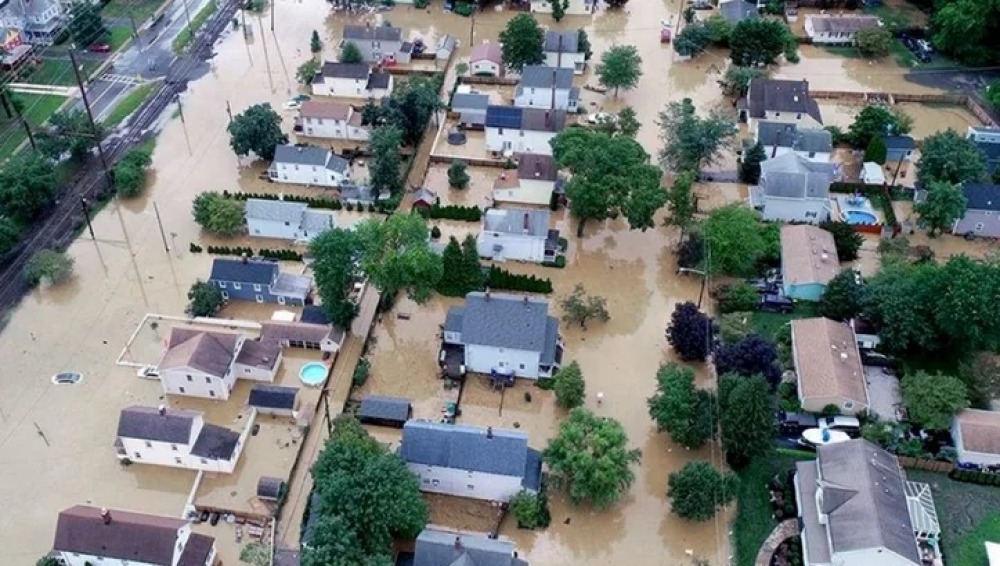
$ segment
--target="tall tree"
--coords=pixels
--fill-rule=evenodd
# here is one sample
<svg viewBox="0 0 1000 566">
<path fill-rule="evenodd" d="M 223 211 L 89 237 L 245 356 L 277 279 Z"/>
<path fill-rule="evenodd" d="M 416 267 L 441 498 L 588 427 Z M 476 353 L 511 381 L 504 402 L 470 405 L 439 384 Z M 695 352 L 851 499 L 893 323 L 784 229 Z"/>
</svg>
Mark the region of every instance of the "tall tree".
<svg viewBox="0 0 1000 566">
<path fill-rule="evenodd" d="M 552 0 L 552 13 L 553 19 L 557 22 L 561 21 L 565 17 L 566 13 L 566 9 L 569 3 L 569 0 Z"/>
<path fill-rule="evenodd" d="M 963 193 L 960 185 L 944 181 L 930 181 L 927 186 L 927 195 L 924 201 L 915 205 L 914 210 L 920 215 L 918 221 L 921 226 L 928 228 L 932 237 L 951 228 L 956 220 L 960 219 L 965 215 L 967 207 L 967 200 Z"/>
<path fill-rule="evenodd" d="M 842 262 L 854 261 L 858 256 L 859 251 L 865 239 L 855 230 L 853 226 L 845 222 L 831 221 L 821 223 L 820 227 L 833 235 L 835 246 L 839 260 Z"/>
<path fill-rule="evenodd" d="M 948 259 L 944 266 L 931 263 L 932 269 L 938 272 L 936 279 L 937 286 L 930 289 L 926 298 L 931 301 L 929 306 L 934 318 L 934 323 L 940 330 L 949 349 L 959 352 L 965 352 L 983 349 L 995 349 L 1000 342 L 1000 302 L 995 299 L 1000 296 L 1000 265 L 974 260 L 964 255 L 956 255 Z"/>
<path fill-rule="evenodd" d="M 670 211 L 669 223 L 682 228 L 690 226 L 693 221 L 696 210 L 696 204 L 693 192 L 694 184 L 697 177 L 694 171 L 686 171 L 677 176 L 668 192 L 668 207 Z"/>
<path fill-rule="evenodd" d="M 246 156 L 252 152 L 262 159 L 273 160 L 276 146 L 288 143 L 288 136 L 281 131 L 281 117 L 267 102 L 251 106 L 244 112 L 236 115 L 227 128 L 231 137 L 230 144 L 235 153 L 240 156 Z"/>
<path fill-rule="evenodd" d="M 507 26 L 499 33 L 499 40 L 502 46 L 502 61 L 509 70 L 520 73 L 525 65 L 536 65 L 544 62 L 544 32 L 531 14 L 519 14 L 508 22 Z"/>
<path fill-rule="evenodd" d="M 720 82 L 724 95 L 737 98 L 746 96 L 749 89 L 749 85 L 752 80 L 760 78 L 765 78 L 769 76 L 767 70 L 751 67 L 745 67 L 730 65 L 723 78 Z"/>
<path fill-rule="evenodd" d="M 610 318 L 606 306 L 608 301 L 603 297 L 595 295 L 588 296 L 582 284 L 577 284 L 572 293 L 561 300 L 560 305 L 563 311 L 563 321 L 569 324 L 579 324 L 581 328 L 585 330 L 587 321 L 591 319 L 596 319 L 606 323 Z"/>
<path fill-rule="evenodd" d="M 925 138 L 921 148 L 921 157 L 918 164 L 918 180 L 926 184 L 932 181 L 940 181 L 950 183 L 976 182 L 985 180 L 987 176 L 984 153 L 972 141 L 950 128 L 943 132 L 937 132 Z"/>
<path fill-rule="evenodd" d="M 584 28 L 578 28 L 578 52 L 584 53 L 585 61 L 589 61 L 593 55 L 591 42 L 590 42 L 588 34 Z"/>
<path fill-rule="evenodd" d="M 935 293 L 939 285 L 938 269 L 931 264 L 913 265 L 896 262 L 885 265 L 879 273 L 867 281 L 863 311 L 864 316 L 880 329 L 881 344 L 889 351 L 902 352 L 913 349 L 938 350 L 944 346 L 934 324 L 934 310 L 938 308 Z"/>
<path fill-rule="evenodd" d="M 616 98 L 621 88 L 628 90 L 634 88 L 638 83 L 642 75 L 642 60 L 636 47 L 628 45 L 616 45 L 601 54 L 601 61 L 597 66 L 596 70 L 600 84 L 607 88 L 614 88 Z"/>
<path fill-rule="evenodd" d="M 901 111 L 894 111 L 884 106 L 872 104 L 863 108 L 848 129 L 848 137 L 852 145 L 858 148 L 866 148 L 873 138 L 877 136 L 900 135 L 909 133 L 912 123 L 912 119 Z"/>
<path fill-rule="evenodd" d="M 711 263 L 708 267 L 711 272 L 743 276 L 750 276 L 757 272 L 758 263 L 768 252 L 768 243 L 758 213 L 742 205 L 729 205 L 712 211 L 702 225 L 702 234 L 711 253 Z"/>
<path fill-rule="evenodd" d="M 876 135 L 872 137 L 865 150 L 864 159 L 867 162 L 873 162 L 882 165 L 886 162 L 888 149 L 882 135 Z"/>
<path fill-rule="evenodd" d="M 6 215 L 18 220 L 25 221 L 34 219 L 51 204 L 61 189 L 56 178 L 54 168 L 50 161 L 34 153 L 24 153 L 12 158 L 0 171 L 0 209 Z"/>
<path fill-rule="evenodd" d="M 478 245 L 476 237 L 471 234 L 467 234 L 462 242 L 463 263 L 462 270 L 466 282 L 465 286 L 473 290 L 478 290 L 482 289 L 486 281 L 486 277 L 480 261 L 480 257 L 478 251 Z"/>
<path fill-rule="evenodd" d="M 730 57 L 734 64 L 746 67 L 753 67 L 774 64 L 777 58 L 797 41 L 786 25 L 782 21 L 760 18 L 742 20 L 733 29 L 729 42 L 731 51 Z"/>
<path fill-rule="evenodd" d="M 402 133 L 399 128 L 389 125 L 376 127 L 372 132 L 370 138 L 370 148 L 372 156 L 369 172 L 369 181 L 376 195 L 384 191 L 388 191 L 393 195 L 400 195 L 404 187 L 404 181 L 402 177 L 399 149 L 402 141 Z"/>
<path fill-rule="evenodd" d="M 357 305 L 348 298 L 348 292 L 355 278 L 354 261 L 359 252 L 359 245 L 354 231 L 339 229 L 323 231 L 310 244 L 310 254 L 314 259 L 312 266 L 314 278 L 323 309 L 335 325 L 345 329 L 349 328 L 358 311 Z"/>
<path fill-rule="evenodd" d="M 693 302 L 685 302 L 676 305 L 667 328 L 667 340 L 675 350 L 679 359 L 686 361 L 705 361 L 710 349 L 711 329 L 712 323 L 710 318 L 699 310 Z"/>
<path fill-rule="evenodd" d="M 147 170 L 152 162 L 150 152 L 142 149 L 132 149 L 127 152 L 113 168 L 113 174 L 115 189 L 120 197 L 131 197 L 140 194 L 145 187 Z"/>
<path fill-rule="evenodd" d="M 581 406 L 572 410 L 567 418 L 561 423 L 558 435 L 550 441 L 543 453 L 543 461 L 549 465 L 549 477 L 555 487 L 565 489 L 574 504 L 588 502 L 599 508 L 605 508 L 620 499 L 636 478 L 630 466 L 639 462 L 641 458 L 641 450 L 628 448 L 628 439 L 621 424 L 613 419 L 596 416 Z"/>
<path fill-rule="evenodd" d="M 310 40 L 310 50 L 314 55 L 318 54 L 322 51 L 323 47 L 323 42 L 317 30 L 313 29 Z"/>
<path fill-rule="evenodd" d="M 560 369 L 554 377 L 554 388 L 557 404 L 563 408 L 572 409 L 582 405 L 585 399 L 585 383 L 579 365 L 575 360 L 568 365 Z"/>
<path fill-rule="evenodd" d="M 700 171 L 703 166 L 712 165 L 734 138 L 738 129 L 729 116 L 718 110 L 713 110 L 705 119 L 698 116 L 691 99 L 686 98 L 679 102 L 671 102 L 659 113 L 660 139 L 664 143 L 659 155 L 661 167 L 677 172 L 688 170 Z"/>
<path fill-rule="evenodd" d="M 938 9 L 932 19 L 933 39 L 935 46 L 944 52 L 968 64 L 980 65 L 997 61 L 997 54 L 1000 49 L 1000 4 L 994 1 L 966 0 L 951 0 L 935 3 Z"/>
<path fill-rule="evenodd" d="M 402 129 L 402 140 L 405 145 L 414 146 L 419 142 L 432 116 L 445 107 L 439 96 L 441 78 L 412 75 L 404 81 L 400 81 L 396 86 L 392 95 L 388 101 L 375 108 L 373 123 L 394 125 Z"/>
<path fill-rule="evenodd" d="M 101 6 L 85 1 L 78 1 L 73 4 L 70 11 L 69 31 L 76 46 L 81 49 L 89 46 L 107 41 L 110 35 L 101 18 Z"/>
<path fill-rule="evenodd" d="M 690 461 L 680 470 L 669 475 L 667 495 L 671 498 L 671 509 L 673 513 L 685 519 L 702 522 L 712 519 L 719 508 L 731 503 L 735 498 L 739 480 L 734 474 L 728 473 L 724 474 L 715 469 L 709 461 Z"/>
<path fill-rule="evenodd" d="M 476 241 L 474 236 L 468 235 L 461 244 L 454 236 L 450 237 L 449 241 L 442 253 L 442 276 L 437 286 L 437 291 L 446 296 L 464 296 L 470 292 L 482 289 L 484 280 L 478 254 Z"/>
<path fill-rule="evenodd" d="M 638 120 L 635 110 L 630 106 L 626 106 L 617 113 L 618 119 L 617 130 L 619 134 L 633 138 L 636 136 L 642 125 Z"/>
<path fill-rule="evenodd" d="M 296 80 L 305 87 L 311 84 L 320 70 L 321 64 L 318 59 L 311 58 L 302 63 L 296 70 Z"/>
<path fill-rule="evenodd" d="M 877 27 L 859 30 L 855 35 L 855 43 L 861 54 L 867 57 L 878 58 L 887 56 L 890 52 L 893 39 L 892 32 L 883 27 Z"/>
<path fill-rule="evenodd" d="M 719 393 L 720 407 L 720 436 L 721 446 L 730 465 L 736 468 L 742 467 L 753 458 L 767 453 L 773 446 L 775 431 L 774 418 L 768 383 L 761 377 L 757 376 L 748 378 L 729 376 L 722 376 Z"/>
<path fill-rule="evenodd" d="M 759 140 L 745 154 L 740 166 L 740 178 L 741 182 L 751 185 L 756 185 L 759 183 L 762 171 L 761 166 L 762 162 L 766 160 L 767 156 L 763 145 Z"/>
<path fill-rule="evenodd" d="M 728 374 L 746 377 L 761 376 L 767 379 L 769 384 L 773 387 L 777 385 L 781 378 L 781 369 L 778 363 L 778 350 L 776 344 L 758 334 L 754 333 L 737 342 L 724 344 L 716 350 L 713 359 L 718 374 Z"/>
<path fill-rule="evenodd" d="M 358 45 L 352 41 L 346 41 L 341 45 L 338 58 L 341 63 L 352 64 L 364 63 L 364 58 Z"/>
<path fill-rule="evenodd" d="M 455 158 L 452 163 L 447 172 L 449 183 L 450 186 L 458 189 L 465 189 L 468 185 L 470 178 L 467 172 L 467 167 L 464 161 Z"/>
<path fill-rule="evenodd" d="M 819 315 L 838 321 L 847 321 L 857 316 L 863 308 L 865 288 L 858 282 L 858 275 L 853 269 L 849 268 L 843 270 L 827 283 L 818 306 Z"/>
<path fill-rule="evenodd" d="M 969 405 L 967 388 L 963 382 L 956 377 L 939 373 L 933 374 L 923 371 L 918 371 L 903 377 L 900 389 L 909 419 L 930 430 L 946 430 L 951 426 L 953 416 Z"/>
<path fill-rule="evenodd" d="M 687 57 L 694 57 L 700 54 L 706 50 L 712 42 L 712 32 L 703 23 L 696 23 L 694 24 L 686 25 L 673 41 L 673 45 L 674 49 L 679 55 Z"/>
<path fill-rule="evenodd" d="M 187 294 L 189 302 L 185 312 L 194 317 L 209 317 L 213 316 L 220 310 L 224 303 L 222 291 L 210 283 L 199 280 L 191 286 Z"/>
<path fill-rule="evenodd" d="M 230 237 L 239 234 L 245 226 L 245 207 L 242 201 L 226 197 L 219 193 L 205 191 L 196 196 L 192 204 L 192 212 L 195 220 L 202 228 L 219 236 Z"/>
<path fill-rule="evenodd" d="M 365 220 L 356 225 L 356 230 L 361 252 L 361 268 L 376 287 L 391 298 L 399 291 L 406 290 L 410 298 L 419 303 L 424 303 L 429 299 L 432 291 L 442 277 L 442 266 L 441 257 L 429 247 L 429 231 L 423 218 L 419 215 L 396 213 L 383 221 L 372 219 Z"/>
<path fill-rule="evenodd" d="M 92 130 L 87 114 L 83 110 L 75 109 L 59 111 L 48 118 L 48 127 L 36 135 L 36 141 L 40 152 L 50 159 L 57 160 L 68 150 L 72 159 L 79 162 L 85 159 L 96 145 L 97 141 Z M 105 132 L 103 127 L 97 125 L 97 136 L 103 138 Z"/>
<path fill-rule="evenodd" d="M 714 408 L 715 400 L 710 392 L 696 388 L 694 370 L 689 366 L 670 363 L 661 365 L 657 373 L 657 392 L 647 400 L 650 415 L 657 424 L 658 430 L 667 432 L 675 442 L 689 449 L 699 448 L 714 435 L 715 419 Z"/>
</svg>

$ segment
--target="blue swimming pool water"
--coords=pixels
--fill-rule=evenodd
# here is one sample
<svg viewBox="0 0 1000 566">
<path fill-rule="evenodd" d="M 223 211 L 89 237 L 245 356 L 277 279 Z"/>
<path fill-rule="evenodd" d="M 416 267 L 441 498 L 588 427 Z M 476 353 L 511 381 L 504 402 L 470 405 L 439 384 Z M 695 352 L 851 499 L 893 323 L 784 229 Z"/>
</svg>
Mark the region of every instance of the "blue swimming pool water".
<svg viewBox="0 0 1000 566">
<path fill-rule="evenodd" d="M 326 378 L 327 374 L 327 368 L 322 363 L 312 362 L 304 365 L 300 370 L 300 378 L 306 385 L 317 386 L 321 385 Z"/>
<path fill-rule="evenodd" d="M 844 216 L 847 223 L 852 224 L 876 224 L 878 221 L 877 217 L 873 214 L 869 212 L 861 210 L 848 210 L 844 212 Z"/>
</svg>

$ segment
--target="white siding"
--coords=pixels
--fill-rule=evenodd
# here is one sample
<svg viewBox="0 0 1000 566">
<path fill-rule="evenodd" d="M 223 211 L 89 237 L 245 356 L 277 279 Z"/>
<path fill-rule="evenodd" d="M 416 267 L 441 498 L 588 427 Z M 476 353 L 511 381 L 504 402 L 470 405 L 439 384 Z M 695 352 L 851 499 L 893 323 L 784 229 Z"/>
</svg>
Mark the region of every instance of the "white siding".
<svg viewBox="0 0 1000 566">
<path fill-rule="evenodd" d="M 801 129 L 822 129 L 823 125 L 807 113 L 783 112 L 765 111 L 765 118 L 748 118 L 748 127 L 756 139 L 757 133 L 757 127 L 760 122 L 777 122 L 789 124 L 794 124 Z"/>
<path fill-rule="evenodd" d="M 419 479 L 421 491 L 492 501 L 508 501 L 522 489 L 522 478 L 518 477 L 467 471 L 465 470 L 410 463 L 408 467 Z"/>
<path fill-rule="evenodd" d="M 1000 454 L 993 454 L 967 450 L 962 447 L 962 437 L 960 428 L 957 419 L 953 419 L 951 433 L 956 446 L 957 460 L 964 463 L 974 463 L 987 466 L 1000 465 Z"/>
<path fill-rule="evenodd" d="M 569 4 L 565 11 L 566 15 L 587 15 L 592 13 L 594 0 L 569 0 Z M 552 8 L 550 3 L 545 0 L 531 0 L 531 11 L 541 13 L 552 13 Z"/>
<path fill-rule="evenodd" d="M 293 240 L 301 239 L 303 235 L 298 222 L 285 222 L 273 220 L 267 220 L 247 217 L 249 235 L 259 237 Z"/>
<path fill-rule="evenodd" d="M 99 557 L 95 555 L 76 554 L 62 551 L 60 557 L 67 566 L 93 566 L 97 565 L 104 566 L 159 566 L 154 564 L 132 560 L 122 560 L 111 558 Z"/>
<path fill-rule="evenodd" d="M 553 89 L 549 88 L 544 88 L 524 87 L 520 96 L 515 97 L 515 106 L 526 108 L 541 108 L 548 109 L 553 108 Z M 555 89 L 555 109 L 576 112 L 578 100 L 570 101 L 569 97 L 570 89 Z"/>
<path fill-rule="evenodd" d="M 884 547 L 873 548 L 848 552 L 836 552 L 832 553 L 831 562 L 840 566 L 919 566 L 919 564 L 907 559 Z M 916 540 L 914 537 L 914 547 L 916 550 Z"/>
<path fill-rule="evenodd" d="M 489 151 L 501 152 L 509 150 L 518 153 L 533 153 L 547 155 L 553 155 L 549 142 L 556 134 L 552 132 L 524 131 L 517 129 L 486 127 L 486 146 Z"/>
<path fill-rule="evenodd" d="M 535 352 L 482 345 L 467 344 L 465 348 L 465 364 L 468 371 L 472 372 L 489 374 L 494 370 L 503 373 L 513 372 L 516 376 L 531 379 L 538 379 L 539 373 L 540 352 Z"/>
<path fill-rule="evenodd" d="M 484 73 L 489 73 L 493 76 L 501 76 L 501 69 L 500 65 L 493 61 L 486 59 L 481 60 L 477 60 L 470 65 L 470 74 L 474 75 Z"/>
<path fill-rule="evenodd" d="M 369 138 L 369 133 L 367 128 L 352 126 L 345 120 L 337 120 L 326 118 L 301 117 L 302 130 L 302 134 L 307 136 L 320 138 L 333 139 L 344 139 L 358 141 L 367 141 Z"/>
<path fill-rule="evenodd" d="M 555 182 L 534 180 L 535 179 L 519 179 L 519 188 L 503 189 L 497 189 L 493 191 L 493 197 L 498 202 L 503 202 L 529 204 L 542 206 L 546 206 L 550 203 L 551 195 L 555 188 Z"/>
<path fill-rule="evenodd" d="M 765 196 L 764 200 L 763 219 L 767 221 L 775 221 L 819 223 L 828 220 L 830 215 L 828 199 L 799 199 Z"/>
<path fill-rule="evenodd" d="M 234 373 L 237 379 L 246 379 L 256 381 L 272 382 L 277 371 L 280 367 L 282 354 L 279 350 L 278 358 L 273 371 L 254 366 L 250 366 L 238 363 L 234 364 Z"/>
<path fill-rule="evenodd" d="M 573 69 L 575 75 L 582 75 L 586 66 L 585 53 L 564 53 L 560 54 L 556 52 L 545 52 L 545 60 L 544 65 L 550 67 L 557 67 Z"/>
<path fill-rule="evenodd" d="M 340 186 L 346 180 L 350 178 L 349 169 L 345 176 L 322 165 L 304 165 L 289 163 L 281 163 L 275 162 L 269 172 L 272 180 L 285 183 L 327 187 L 331 188 Z"/>
<path fill-rule="evenodd" d="M 390 78 L 388 89 L 379 89 L 367 90 L 367 85 L 368 79 L 355 79 L 324 77 L 322 82 L 312 83 L 312 91 L 314 95 L 339 97 L 343 98 L 366 99 L 373 98 L 377 100 L 391 93 L 394 82 L 394 78 Z"/>
<path fill-rule="evenodd" d="M 513 234 L 482 230 L 477 238 L 477 245 L 480 256 L 490 258 L 499 261 L 506 260 L 535 262 L 540 263 L 544 260 L 545 237 L 532 236 L 525 234 Z M 497 244 L 503 246 L 503 250 L 498 254 L 494 256 L 494 249 Z"/>
<path fill-rule="evenodd" d="M 178 368 L 160 371 L 160 381 L 165 393 L 169 395 L 181 395 L 219 400 L 228 400 L 235 379 L 230 368 L 224 377 L 209 375 L 190 368 Z"/>
</svg>

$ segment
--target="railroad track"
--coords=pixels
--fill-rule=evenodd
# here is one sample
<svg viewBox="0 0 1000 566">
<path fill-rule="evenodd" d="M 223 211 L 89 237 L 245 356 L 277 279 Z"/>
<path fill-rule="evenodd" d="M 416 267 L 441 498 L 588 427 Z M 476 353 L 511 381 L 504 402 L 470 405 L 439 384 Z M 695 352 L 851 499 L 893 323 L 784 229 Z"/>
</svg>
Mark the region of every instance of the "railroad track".
<svg viewBox="0 0 1000 566">
<path fill-rule="evenodd" d="M 22 244 L 0 264 L 0 316 L 9 312 L 31 288 L 22 275 L 24 266 L 37 251 L 49 248 L 63 249 L 71 243 L 77 229 L 84 220 L 80 204 L 82 197 L 92 201 L 105 190 L 112 190 L 98 158 L 91 156 L 87 163 L 45 217 L 36 222 Z M 110 165 L 114 164 L 130 149 L 136 146 L 165 109 L 186 87 L 191 72 L 211 56 L 211 47 L 229 24 L 239 7 L 239 0 L 229 0 L 203 25 L 186 53 L 172 62 L 164 80 L 159 84 L 127 122 L 124 135 L 103 141 L 102 146 Z"/>
</svg>

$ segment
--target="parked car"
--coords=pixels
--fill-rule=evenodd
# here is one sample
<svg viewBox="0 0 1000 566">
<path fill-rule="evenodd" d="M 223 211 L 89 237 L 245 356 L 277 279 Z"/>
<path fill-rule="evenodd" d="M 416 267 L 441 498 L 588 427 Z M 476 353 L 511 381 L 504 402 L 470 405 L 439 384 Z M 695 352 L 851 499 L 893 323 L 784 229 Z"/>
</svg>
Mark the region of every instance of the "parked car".
<svg viewBox="0 0 1000 566">
<path fill-rule="evenodd" d="M 83 378 L 81 374 L 73 372 L 66 372 L 62 373 L 59 373 L 53 376 L 50 380 L 55 384 L 63 385 L 66 384 L 75 384 L 80 382 Z"/>
<path fill-rule="evenodd" d="M 788 413 L 780 412 L 778 416 L 779 420 L 779 429 L 782 435 L 791 436 L 798 436 L 806 430 L 819 427 L 817 420 L 814 415 L 806 413 Z"/>
<path fill-rule="evenodd" d="M 759 278 L 755 279 L 748 279 L 744 282 L 755 289 L 760 293 L 780 294 L 780 283 L 777 281 L 771 280 L 764 278 Z"/>
<path fill-rule="evenodd" d="M 712 3 L 708 0 L 693 0 L 691 3 L 692 7 L 697 10 L 708 10 L 713 9 Z"/>
<path fill-rule="evenodd" d="M 865 366 L 879 367 L 891 369 L 896 369 L 896 360 L 893 358 L 877 352 L 869 350 L 861 350 L 860 352 L 862 363 Z"/>
<path fill-rule="evenodd" d="M 799 440 L 799 444 L 807 448 L 814 449 L 825 445 L 848 441 L 852 438 L 847 434 L 840 431 L 828 429 L 813 428 L 803 432 Z"/>
<path fill-rule="evenodd" d="M 849 416 L 826 416 L 818 419 L 819 428 L 825 430 L 832 430 L 842 432 L 853 438 L 857 438 L 861 436 L 861 423 L 857 418 Z"/>
<path fill-rule="evenodd" d="M 617 123 L 617 117 L 613 114 L 605 112 L 596 112 L 588 115 L 587 119 L 588 123 L 592 124 L 596 124 L 605 122 L 609 122 L 613 124 Z"/>
<path fill-rule="evenodd" d="M 281 107 L 285 110 L 292 111 L 300 109 L 302 105 L 302 101 L 297 100 L 293 98 L 286 101 Z"/>
<path fill-rule="evenodd" d="M 454 0 L 446 0 L 444 1 L 443 10 L 446 12 L 452 12 L 454 8 Z"/>
<path fill-rule="evenodd" d="M 773 293 L 766 293 L 761 296 L 759 307 L 762 312 L 783 313 L 791 313 L 794 308 L 794 302 L 789 298 L 785 296 Z"/>
<path fill-rule="evenodd" d="M 103 44 L 94 44 L 89 47 L 89 51 L 93 53 L 109 53 L 111 50 L 110 45 L 102 43 Z"/>
<path fill-rule="evenodd" d="M 137 372 L 137 377 L 147 379 L 158 379 L 159 377 L 158 368 L 154 366 L 145 366 L 138 369 Z"/>
</svg>

